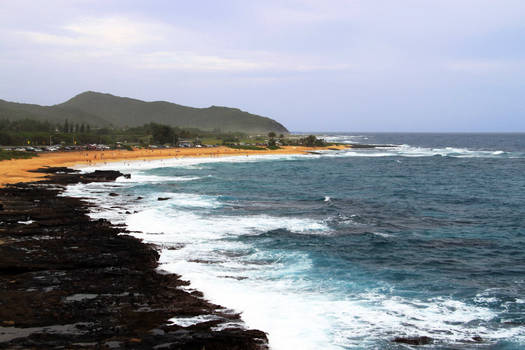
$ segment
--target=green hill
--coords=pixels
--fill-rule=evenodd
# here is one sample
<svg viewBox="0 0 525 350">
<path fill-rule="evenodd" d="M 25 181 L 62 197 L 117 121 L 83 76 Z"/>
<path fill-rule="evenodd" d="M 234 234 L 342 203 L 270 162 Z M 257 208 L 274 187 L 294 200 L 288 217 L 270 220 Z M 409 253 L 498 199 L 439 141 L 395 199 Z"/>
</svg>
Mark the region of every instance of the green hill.
<svg viewBox="0 0 525 350">
<path fill-rule="evenodd" d="M 62 123 L 67 119 L 72 123 L 88 123 L 94 126 L 134 127 L 153 122 L 184 128 L 196 128 L 209 131 L 217 129 L 224 131 L 236 131 L 248 133 L 267 133 L 271 131 L 278 133 L 288 133 L 287 129 L 281 124 L 272 119 L 248 113 L 235 108 L 213 106 L 206 108 L 193 108 L 163 101 L 149 102 L 88 91 L 80 94 L 61 104 L 50 106 L 44 106 L 16 103 L 0 100 L 0 119 L 6 118 L 11 120 L 15 120 L 27 118 Z"/>
<path fill-rule="evenodd" d="M 109 126 L 111 123 L 95 115 L 79 110 L 71 110 L 62 108 L 58 106 L 43 106 L 32 104 L 25 104 L 5 101 L 0 99 L 0 119 L 18 120 L 25 119 L 32 119 L 42 121 L 47 121 L 61 124 L 67 119 L 75 123 L 88 123 L 95 126 Z"/>
</svg>

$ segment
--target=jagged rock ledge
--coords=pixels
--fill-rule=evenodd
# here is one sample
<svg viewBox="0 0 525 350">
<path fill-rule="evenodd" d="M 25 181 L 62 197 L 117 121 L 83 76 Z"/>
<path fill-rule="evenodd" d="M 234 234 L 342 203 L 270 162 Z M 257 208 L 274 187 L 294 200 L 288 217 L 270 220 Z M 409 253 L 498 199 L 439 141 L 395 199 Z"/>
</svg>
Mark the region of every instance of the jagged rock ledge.
<svg viewBox="0 0 525 350">
<path fill-rule="evenodd" d="M 81 199 L 59 196 L 65 185 L 78 182 L 111 181 L 124 174 L 113 171 L 100 171 L 88 174 L 80 174 L 65 168 L 46 168 L 38 171 L 50 174 L 40 183 L 18 184 L 0 188 L 0 349 L 45 349 L 49 348 L 86 349 L 250 349 L 267 349 L 266 333 L 256 330 L 247 330 L 238 325 L 241 321 L 239 315 L 203 299 L 199 291 L 188 292 L 180 288 L 188 284 L 177 275 L 157 273 L 159 255 L 154 248 L 126 234 L 122 227 L 115 227 L 105 220 L 92 220 L 87 214 L 89 205 Z M 175 318 L 175 323 L 168 321 Z"/>
</svg>

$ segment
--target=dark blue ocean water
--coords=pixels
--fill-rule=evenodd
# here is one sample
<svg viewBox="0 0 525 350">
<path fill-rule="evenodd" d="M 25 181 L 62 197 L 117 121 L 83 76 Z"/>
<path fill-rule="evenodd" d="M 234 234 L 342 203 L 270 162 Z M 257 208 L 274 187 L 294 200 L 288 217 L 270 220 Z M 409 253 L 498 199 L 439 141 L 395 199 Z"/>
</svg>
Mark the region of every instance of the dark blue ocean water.
<svg viewBox="0 0 525 350">
<path fill-rule="evenodd" d="M 406 349 L 405 345 L 392 342 L 395 337 L 427 336 L 433 339 L 430 349 L 519 349 L 525 347 L 525 135 L 521 134 L 339 134 L 325 136 L 336 141 L 398 145 L 394 148 L 332 152 L 324 155 L 259 157 L 202 160 L 135 169 L 130 182 L 123 182 L 118 190 L 130 196 L 142 196 L 151 201 L 137 207 L 137 213 L 125 220 L 131 228 L 144 232 L 140 237 L 164 245 L 184 244 L 184 249 L 165 251 L 162 256 L 164 267 L 186 277 L 210 299 L 242 312 L 248 325 L 268 332 L 274 349 L 308 348 L 315 349 Z M 166 203 L 155 201 L 158 196 L 171 197 Z"/>
</svg>

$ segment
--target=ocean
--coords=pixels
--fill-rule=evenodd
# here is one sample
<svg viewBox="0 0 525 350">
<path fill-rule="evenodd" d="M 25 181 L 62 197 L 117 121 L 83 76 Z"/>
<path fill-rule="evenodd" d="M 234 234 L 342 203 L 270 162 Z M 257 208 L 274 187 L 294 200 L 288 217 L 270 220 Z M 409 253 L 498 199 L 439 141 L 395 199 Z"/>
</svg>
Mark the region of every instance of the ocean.
<svg viewBox="0 0 525 350">
<path fill-rule="evenodd" d="M 208 299 L 242 314 L 246 326 L 267 332 L 272 349 L 407 349 L 411 346 L 392 342 L 397 337 L 430 337 L 432 349 L 520 349 L 525 347 L 525 134 L 435 134 L 342 133 L 323 135 L 328 141 L 396 145 L 390 148 L 344 150 L 305 155 L 279 155 L 167 160 L 110 164 L 103 167 L 132 174 L 115 182 L 70 186 L 64 195 L 88 197 L 98 205 L 90 215 L 126 225 L 133 235 L 162 248 L 160 269 L 180 274 Z M 182 325 L 200 322 L 191 318 L 171 320 Z M 112 191 L 120 196 L 107 196 Z"/>
</svg>

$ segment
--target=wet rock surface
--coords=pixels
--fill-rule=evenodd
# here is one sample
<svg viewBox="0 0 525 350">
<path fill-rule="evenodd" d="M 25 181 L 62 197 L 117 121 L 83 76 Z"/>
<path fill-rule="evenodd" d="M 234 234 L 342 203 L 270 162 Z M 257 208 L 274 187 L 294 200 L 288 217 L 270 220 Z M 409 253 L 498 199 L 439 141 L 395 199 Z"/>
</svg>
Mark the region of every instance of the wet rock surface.
<svg viewBox="0 0 525 350">
<path fill-rule="evenodd" d="M 392 342 L 399 343 L 413 345 L 427 345 L 432 343 L 433 342 L 432 338 L 424 336 L 419 336 L 421 337 L 396 337 Z"/>
<path fill-rule="evenodd" d="M 45 349 L 49 348 L 92 349 L 267 349 L 266 335 L 261 331 L 243 329 L 239 314 L 205 301 L 199 291 L 187 291 L 180 288 L 189 285 L 177 275 L 157 273 L 159 255 L 155 248 L 127 235 L 124 228 L 114 226 L 105 220 L 91 220 L 88 215 L 88 205 L 82 199 L 59 196 L 66 183 L 112 181 L 123 174 L 108 171 L 81 174 L 61 168 L 41 170 L 51 175 L 40 183 L 13 185 L 0 189 L 0 349 Z"/>
</svg>

